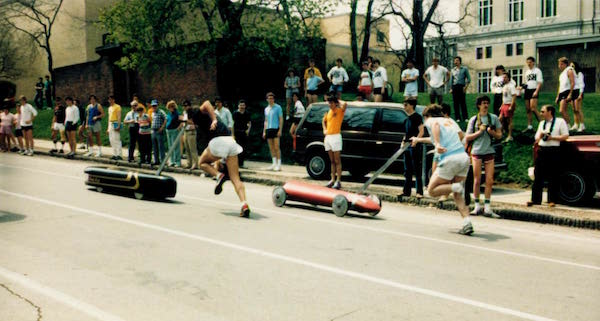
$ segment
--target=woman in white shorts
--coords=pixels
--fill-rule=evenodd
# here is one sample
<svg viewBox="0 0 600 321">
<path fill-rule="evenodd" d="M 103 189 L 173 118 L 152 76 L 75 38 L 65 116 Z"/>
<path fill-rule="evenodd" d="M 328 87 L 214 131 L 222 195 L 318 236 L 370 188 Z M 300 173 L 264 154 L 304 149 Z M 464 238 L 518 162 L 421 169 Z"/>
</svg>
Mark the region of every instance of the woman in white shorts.
<svg viewBox="0 0 600 321">
<path fill-rule="evenodd" d="M 188 113 L 188 117 L 192 119 L 198 131 L 205 135 L 210 139 L 208 146 L 201 155 L 199 161 L 199 167 L 209 174 L 217 178 L 217 184 L 214 191 L 217 195 L 221 193 L 223 184 L 227 179 L 230 179 L 241 202 L 241 206 L 240 217 L 249 217 L 250 211 L 246 198 L 245 187 L 239 176 L 238 155 L 244 150 L 241 146 L 235 142 L 230 130 L 218 119 L 211 103 L 207 99 L 198 109 L 192 108 Z M 212 164 L 217 161 L 221 161 L 222 168 L 220 173 Z"/>
</svg>

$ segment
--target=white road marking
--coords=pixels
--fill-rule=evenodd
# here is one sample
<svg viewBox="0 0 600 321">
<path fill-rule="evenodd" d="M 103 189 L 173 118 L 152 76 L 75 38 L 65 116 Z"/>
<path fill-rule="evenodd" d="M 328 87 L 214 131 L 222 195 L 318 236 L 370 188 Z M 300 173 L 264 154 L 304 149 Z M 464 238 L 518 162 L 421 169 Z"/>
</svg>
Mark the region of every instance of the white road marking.
<svg viewBox="0 0 600 321">
<path fill-rule="evenodd" d="M 18 169 L 24 170 L 37 173 L 40 173 L 53 176 L 68 178 L 80 180 L 85 177 L 81 176 L 76 176 L 61 174 L 53 172 L 35 169 L 25 167 L 8 165 L 4 164 L 0 164 L 1 167 L 4 167 Z"/>
<path fill-rule="evenodd" d="M 120 217 L 96 211 L 63 204 L 49 200 L 22 194 L 15 193 L 0 189 L 0 193 L 20 198 L 95 216 L 152 230 L 190 239 L 201 241 L 206 243 L 282 261 L 299 265 L 331 273 L 377 284 L 399 289 L 424 295 L 459 303 L 483 309 L 517 317 L 528 320 L 541 321 L 552 321 L 553 319 L 496 305 L 470 299 L 416 286 L 401 283 L 356 272 L 346 270 L 293 257 L 227 242 L 160 226 Z"/>
<path fill-rule="evenodd" d="M 19 284 L 24 287 L 39 293 L 59 302 L 71 307 L 81 312 L 98 320 L 107 321 L 123 321 L 123 319 L 102 310 L 97 307 L 79 300 L 64 293 L 41 284 L 25 276 L 6 269 L 0 266 L 0 276 L 6 279 Z"/>
<path fill-rule="evenodd" d="M 412 238 L 463 247 L 496 253 L 542 261 L 555 263 L 600 271 L 600 267 L 598 266 L 583 264 L 573 262 L 527 254 L 511 251 L 496 249 L 452 241 L 434 238 L 425 236 L 390 230 L 343 222 L 326 219 L 307 216 L 268 209 L 264 208 L 252 207 L 254 210 L 265 212 L 307 220 L 332 224 L 371 231 L 374 232 Z M 184 195 L 178 195 L 181 197 L 219 204 L 227 206 L 231 206 L 231 203 L 224 202 Z"/>
<path fill-rule="evenodd" d="M 496 249 L 480 246 L 467 244 L 460 242 L 451 241 L 391 230 L 372 227 L 333 220 L 306 216 L 263 208 L 253 207 L 254 209 L 278 215 L 331 224 L 366 230 L 379 233 L 406 237 L 463 247 L 513 256 L 549 262 L 566 265 L 595 270 L 600 270 L 599 266 L 583 264 L 562 260 L 544 257 L 511 251 Z M 180 197 L 198 200 L 231 207 L 231 203 L 196 197 L 183 194 L 179 194 Z M 40 170 L 35 170 L 23 167 L 8 166 L 37 172 L 57 176 L 81 180 L 82 177 L 58 174 Z M 578 238 L 582 241 L 586 241 L 599 242 L 599 240 L 594 238 Z M 560 237 L 564 235 L 560 234 L 542 233 L 551 236 L 555 236 Z M 186 182 L 197 184 L 197 182 L 191 181 Z M 522 231 L 529 232 L 528 230 L 520 229 Z M 0 166 L 7 166 L 1 164 Z"/>
</svg>

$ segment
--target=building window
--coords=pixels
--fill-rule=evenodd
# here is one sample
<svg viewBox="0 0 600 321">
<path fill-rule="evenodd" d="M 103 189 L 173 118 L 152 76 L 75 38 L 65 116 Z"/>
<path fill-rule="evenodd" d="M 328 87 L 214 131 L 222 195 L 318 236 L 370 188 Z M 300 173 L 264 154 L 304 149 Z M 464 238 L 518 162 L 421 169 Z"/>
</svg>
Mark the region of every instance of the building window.
<svg viewBox="0 0 600 321">
<path fill-rule="evenodd" d="M 483 58 L 483 49 L 482 47 L 478 47 L 477 49 L 476 47 L 476 59 L 478 60 Z"/>
<path fill-rule="evenodd" d="M 540 16 L 543 17 L 551 17 L 556 16 L 556 9 L 557 1 L 555 0 L 541 0 L 541 11 Z"/>
<path fill-rule="evenodd" d="M 492 72 L 490 71 L 487 71 L 483 72 L 478 72 L 478 92 L 481 93 L 488 93 L 490 90 L 489 86 L 492 76 Z"/>
<path fill-rule="evenodd" d="M 523 55 L 523 43 L 516 43 L 516 55 Z"/>
<path fill-rule="evenodd" d="M 512 80 L 514 80 L 517 86 L 521 85 L 523 82 L 523 69 L 519 68 L 515 68 L 514 69 L 510 69 L 506 70 L 510 73 Z"/>
<path fill-rule="evenodd" d="M 509 22 L 513 22 L 522 21 L 523 19 L 523 11 L 524 1 L 522 0 L 508 0 L 508 14 Z"/>
<path fill-rule="evenodd" d="M 510 44 L 506 44 L 506 56 L 512 56 L 513 54 L 513 45 L 512 43 Z"/>
<path fill-rule="evenodd" d="M 479 0 L 479 26 L 484 26 L 491 25 L 492 23 L 492 0 Z"/>
<path fill-rule="evenodd" d="M 491 46 L 487 46 L 485 49 L 485 58 L 492 58 L 492 48 Z"/>
<path fill-rule="evenodd" d="M 385 34 L 382 32 L 378 30 L 377 33 L 377 42 L 381 43 L 385 43 Z"/>
</svg>

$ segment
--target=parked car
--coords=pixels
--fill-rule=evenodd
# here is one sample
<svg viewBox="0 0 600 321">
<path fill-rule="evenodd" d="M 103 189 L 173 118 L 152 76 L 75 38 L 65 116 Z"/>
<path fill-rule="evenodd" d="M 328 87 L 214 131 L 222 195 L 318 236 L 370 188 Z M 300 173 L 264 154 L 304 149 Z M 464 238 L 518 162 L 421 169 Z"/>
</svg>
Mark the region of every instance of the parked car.
<svg viewBox="0 0 600 321">
<path fill-rule="evenodd" d="M 561 203 L 572 205 L 583 204 L 590 201 L 600 190 L 600 135 L 580 135 L 576 136 L 570 136 L 567 141 L 561 143 L 560 149 L 562 154 L 565 158 L 562 166 L 556 166 L 559 171 L 559 190 L 558 194 Z M 534 154 L 534 159 L 538 156 L 535 149 Z M 529 178 L 534 179 L 533 174 Z"/>
<path fill-rule="evenodd" d="M 343 149 L 341 155 L 344 170 L 348 170 L 353 177 L 362 177 L 382 166 L 400 147 L 401 143 L 405 136 L 405 123 L 408 117 L 402 104 L 396 103 L 349 102 L 342 126 Z M 308 173 L 313 179 L 327 179 L 330 174 L 330 160 L 324 149 L 323 139 L 322 120 L 329 107 L 327 102 L 318 102 L 310 105 L 297 128 L 294 154 L 298 162 L 305 165 Z M 432 148 L 429 144 L 424 150 L 423 172 L 421 173 L 424 183 L 428 181 L 432 161 L 432 153 L 426 153 Z M 499 143 L 496 147 L 496 165 L 497 169 L 506 168 L 506 164 L 502 161 L 502 147 Z M 390 171 L 403 172 L 403 156 L 395 161 Z M 417 113 L 422 114 L 425 106 L 418 105 L 416 109 Z"/>
</svg>

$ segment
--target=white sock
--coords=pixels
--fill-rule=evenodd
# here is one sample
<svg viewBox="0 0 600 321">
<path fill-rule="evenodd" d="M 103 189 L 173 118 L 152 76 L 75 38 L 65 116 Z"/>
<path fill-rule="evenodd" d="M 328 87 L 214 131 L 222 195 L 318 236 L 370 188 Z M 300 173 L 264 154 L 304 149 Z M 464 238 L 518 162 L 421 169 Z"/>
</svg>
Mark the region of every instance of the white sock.
<svg viewBox="0 0 600 321">
<path fill-rule="evenodd" d="M 476 201 L 474 209 L 476 212 L 480 211 L 481 207 L 481 205 L 478 201 L 477 203 Z"/>
<path fill-rule="evenodd" d="M 272 157 L 272 164 L 275 166 L 277 163 L 277 158 L 276 157 Z"/>
<path fill-rule="evenodd" d="M 464 218 L 463 221 L 463 225 L 466 225 L 471 223 L 471 220 L 469 216 L 468 216 Z"/>
</svg>

